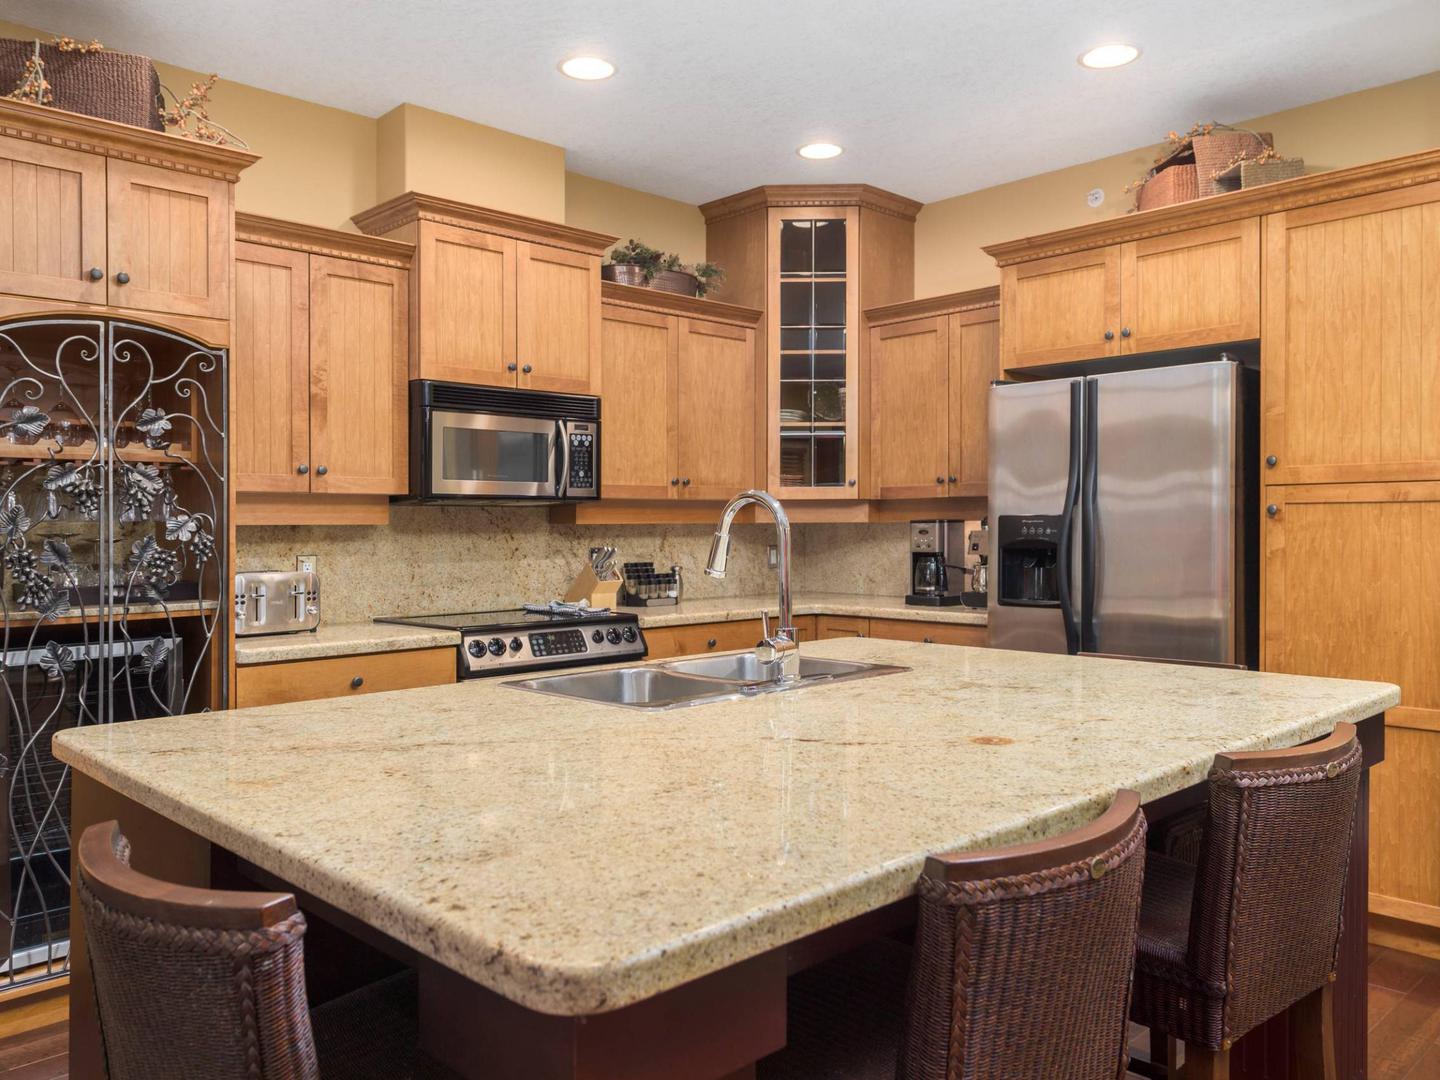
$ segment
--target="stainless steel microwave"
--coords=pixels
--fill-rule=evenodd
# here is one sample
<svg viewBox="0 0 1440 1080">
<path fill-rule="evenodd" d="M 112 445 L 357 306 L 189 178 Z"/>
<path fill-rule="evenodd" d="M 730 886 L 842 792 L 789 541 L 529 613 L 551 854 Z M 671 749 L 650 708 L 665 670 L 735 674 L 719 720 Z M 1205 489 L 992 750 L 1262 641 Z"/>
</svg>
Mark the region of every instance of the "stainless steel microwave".
<svg viewBox="0 0 1440 1080">
<path fill-rule="evenodd" d="M 478 386 L 429 380 L 413 380 L 410 385 L 411 420 L 410 491 L 412 500 L 425 502 L 488 501 L 573 501 L 599 498 L 600 401 L 597 397 Z"/>
</svg>

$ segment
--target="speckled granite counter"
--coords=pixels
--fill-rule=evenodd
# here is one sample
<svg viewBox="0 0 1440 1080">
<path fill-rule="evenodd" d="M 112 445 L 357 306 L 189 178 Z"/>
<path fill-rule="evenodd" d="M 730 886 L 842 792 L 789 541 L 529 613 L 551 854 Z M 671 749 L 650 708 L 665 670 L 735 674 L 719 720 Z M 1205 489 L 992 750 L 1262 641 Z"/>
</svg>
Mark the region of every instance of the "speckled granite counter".
<svg viewBox="0 0 1440 1080">
<path fill-rule="evenodd" d="M 793 615 L 830 615 L 978 625 L 987 625 L 986 611 L 958 607 L 927 607 L 906 605 L 902 595 L 881 596 L 834 593 L 807 593 L 793 598 Z M 758 618 L 763 610 L 774 616 L 779 612 L 774 592 L 766 595 L 710 598 L 685 600 L 673 606 L 620 608 L 638 614 L 643 627 L 660 627 Z"/>
<path fill-rule="evenodd" d="M 56 735 L 55 754 L 75 768 L 364 921 L 465 976 L 535 1010 L 570 1015 L 602 1011 L 636 1001 L 907 896 L 926 853 L 1053 835 L 1093 817 L 1123 785 L 1149 800 L 1201 781 L 1216 751 L 1289 745 L 1394 706 L 1400 695 L 1392 685 L 854 638 L 804 645 L 809 654 L 909 666 L 900 674 L 662 712 L 645 712 L 518 691 L 495 679 L 351 698 L 74 729 Z"/>
<path fill-rule="evenodd" d="M 446 646 L 459 646 L 459 632 L 381 623 L 352 623 L 329 626 L 324 624 L 314 632 L 241 638 L 235 641 L 236 664 L 240 665 L 397 651 Z"/>
</svg>

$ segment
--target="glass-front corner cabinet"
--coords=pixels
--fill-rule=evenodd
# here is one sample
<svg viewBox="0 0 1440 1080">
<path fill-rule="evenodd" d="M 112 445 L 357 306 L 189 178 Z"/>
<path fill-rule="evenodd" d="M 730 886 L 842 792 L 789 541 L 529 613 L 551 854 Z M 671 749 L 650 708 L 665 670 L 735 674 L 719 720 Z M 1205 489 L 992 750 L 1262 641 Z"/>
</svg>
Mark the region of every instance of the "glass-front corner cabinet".
<svg viewBox="0 0 1440 1080">
<path fill-rule="evenodd" d="M 860 329 L 857 208 L 847 207 L 771 207 L 769 214 L 771 265 L 768 300 L 771 373 L 769 487 L 786 498 L 846 498 L 858 495 L 859 419 L 863 414 L 858 348 L 864 339 Z"/>
</svg>

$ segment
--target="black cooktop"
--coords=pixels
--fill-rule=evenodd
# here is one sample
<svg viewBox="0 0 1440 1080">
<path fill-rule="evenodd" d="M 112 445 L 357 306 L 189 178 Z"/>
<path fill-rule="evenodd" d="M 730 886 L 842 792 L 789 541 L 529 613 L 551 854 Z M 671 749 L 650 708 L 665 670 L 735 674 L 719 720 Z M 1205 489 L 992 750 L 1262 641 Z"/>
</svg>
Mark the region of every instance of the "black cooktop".
<svg viewBox="0 0 1440 1080">
<path fill-rule="evenodd" d="M 454 630 L 464 633 L 484 633 L 537 625 L 562 626 L 578 625 L 603 619 L 617 623 L 638 623 L 638 616 L 633 613 L 608 612 L 591 614 L 530 612 L 522 608 L 491 611 L 463 612 L 403 617 L 376 617 L 375 622 Z"/>
</svg>

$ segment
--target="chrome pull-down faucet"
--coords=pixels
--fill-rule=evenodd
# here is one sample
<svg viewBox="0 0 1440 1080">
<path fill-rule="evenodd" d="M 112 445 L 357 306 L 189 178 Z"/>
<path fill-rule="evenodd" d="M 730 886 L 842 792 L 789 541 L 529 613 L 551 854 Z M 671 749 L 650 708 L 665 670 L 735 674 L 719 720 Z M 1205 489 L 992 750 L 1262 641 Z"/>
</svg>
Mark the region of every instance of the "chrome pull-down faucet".
<svg viewBox="0 0 1440 1080">
<path fill-rule="evenodd" d="M 791 537 L 788 517 L 779 501 L 767 492 L 756 490 L 747 490 L 732 498 L 724 508 L 719 526 L 713 538 L 706 574 L 718 578 L 725 577 L 730 545 L 730 530 L 736 514 L 747 505 L 757 505 L 767 510 L 773 518 L 776 530 L 777 564 L 779 600 L 779 625 L 772 634 L 768 613 L 762 613 L 764 640 L 756 650 L 757 658 L 772 672 L 775 682 L 788 682 L 798 678 L 800 662 L 796 630 L 793 624 L 790 578 Z"/>
</svg>

